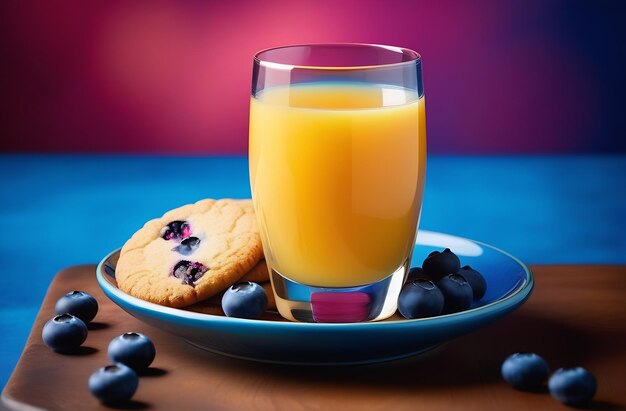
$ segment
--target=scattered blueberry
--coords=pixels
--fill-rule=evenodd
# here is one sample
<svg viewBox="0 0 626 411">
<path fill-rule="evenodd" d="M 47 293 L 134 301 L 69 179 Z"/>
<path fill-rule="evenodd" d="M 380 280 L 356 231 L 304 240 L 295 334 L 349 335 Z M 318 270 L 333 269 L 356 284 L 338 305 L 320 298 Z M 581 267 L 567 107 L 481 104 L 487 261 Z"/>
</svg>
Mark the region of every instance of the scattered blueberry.
<svg viewBox="0 0 626 411">
<path fill-rule="evenodd" d="M 548 382 L 548 387 L 551 395 L 557 400 L 565 404 L 574 406 L 583 405 L 591 400 L 596 393 L 597 383 L 594 375 L 584 368 L 579 367 L 573 368 L 560 368 L 553 373 Z"/>
<path fill-rule="evenodd" d="M 80 319 L 85 323 L 89 323 L 96 315 L 98 311 L 98 304 L 95 298 L 88 294 L 82 291 L 72 291 L 67 293 L 58 300 L 55 306 L 55 310 L 56 314 L 61 314 L 68 313 Z"/>
<path fill-rule="evenodd" d="M 428 278 L 427 276 L 421 267 L 412 267 L 409 271 L 407 278 L 407 283 L 414 281 L 418 279 L 424 279 Z"/>
<path fill-rule="evenodd" d="M 452 313 L 462 311 L 468 309 L 471 305 L 473 301 L 473 292 L 471 287 L 464 277 L 457 274 L 449 274 L 438 281 L 437 286 L 441 291 L 444 297 L 445 302 L 444 307 L 444 313 Z"/>
<path fill-rule="evenodd" d="M 430 253 L 423 263 L 422 267 L 425 273 L 431 278 L 435 280 L 438 280 L 447 275 L 452 274 L 456 274 L 460 268 L 460 260 L 448 247 L 441 252 L 437 251 Z"/>
<path fill-rule="evenodd" d="M 182 221 L 177 220 L 170 223 L 161 230 L 161 237 L 166 240 L 181 240 L 190 236 L 191 234 L 191 228 L 188 222 Z"/>
<path fill-rule="evenodd" d="M 467 265 L 459 269 L 458 274 L 464 277 L 470 285 L 472 287 L 474 300 L 479 300 L 485 295 L 487 284 L 482 274 L 477 271 L 473 269 L 468 265 Z"/>
<path fill-rule="evenodd" d="M 408 319 L 430 317 L 440 315 L 444 306 L 444 297 L 442 293 L 432 281 L 424 279 L 418 279 L 405 284 L 399 296 L 398 303 L 398 309 L 403 316 Z"/>
<path fill-rule="evenodd" d="M 129 332 L 121 335 L 113 339 L 108 346 L 108 355 L 111 361 L 115 363 L 121 363 L 137 371 L 145 369 L 151 364 L 155 357 L 156 352 L 155 347 L 151 340 L 143 334 L 133 332 Z"/>
<path fill-rule="evenodd" d="M 501 373 L 504 380 L 516 389 L 525 390 L 534 390 L 542 387 L 547 378 L 549 373 L 549 369 L 545 360 L 537 354 L 531 353 L 515 353 L 508 357 L 503 363 L 501 367 Z"/>
<path fill-rule="evenodd" d="M 103 403 L 108 404 L 114 404 L 127 401 L 133 396 L 137 389 L 139 381 L 137 374 L 130 368 L 122 364 L 116 364 L 103 367 L 94 372 L 90 377 L 88 381 L 88 385 L 90 392 Z"/>
<path fill-rule="evenodd" d="M 54 317 L 45 324 L 42 331 L 42 337 L 45 344 L 54 351 L 61 352 L 69 351 L 78 348 L 87 338 L 88 330 L 84 322 L 78 318 L 70 314 L 62 314 Z"/>
<path fill-rule="evenodd" d="M 183 255 L 189 255 L 193 253 L 199 246 L 201 241 L 198 237 L 188 237 L 181 241 L 180 245 L 176 246 L 173 250 Z"/>
<path fill-rule="evenodd" d="M 243 282 L 235 284 L 228 288 L 223 297 L 221 303 L 224 313 L 229 317 L 235 317 L 252 319 L 257 318 L 265 311 L 268 303 L 268 299 L 264 289 L 259 284 L 252 282 Z"/>
<path fill-rule="evenodd" d="M 191 286 L 195 286 L 195 282 L 199 280 L 206 272 L 209 269 L 202 264 L 198 262 L 193 262 L 182 260 L 175 265 L 172 275 L 177 278 L 181 280 L 183 284 L 186 284 Z"/>
</svg>

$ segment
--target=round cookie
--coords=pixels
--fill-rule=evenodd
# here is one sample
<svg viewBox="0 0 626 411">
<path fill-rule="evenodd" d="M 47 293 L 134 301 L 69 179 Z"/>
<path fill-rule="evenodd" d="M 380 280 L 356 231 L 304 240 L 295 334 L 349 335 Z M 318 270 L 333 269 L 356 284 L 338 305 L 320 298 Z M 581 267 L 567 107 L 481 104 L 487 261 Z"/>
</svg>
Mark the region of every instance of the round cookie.
<svg viewBox="0 0 626 411">
<path fill-rule="evenodd" d="M 169 211 L 162 217 L 149 221 L 126 242 L 121 251 L 116 270 L 116 278 L 119 288 L 129 294 L 147 301 L 171 307 L 184 307 L 209 298 L 230 286 L 257 265 L 263 255 L 259 233 L 251 200 L 213 200 L 207 199 Z"/>
<path fill-rule="evenodd" d="M 268 269 L 265 259 L 263 259 L 258 263 L 249 271 L 241 278 L 235 282 L 247 282 L 245 281 L 251 282 L 262 283 L 270 281 Z"/>
</svg>

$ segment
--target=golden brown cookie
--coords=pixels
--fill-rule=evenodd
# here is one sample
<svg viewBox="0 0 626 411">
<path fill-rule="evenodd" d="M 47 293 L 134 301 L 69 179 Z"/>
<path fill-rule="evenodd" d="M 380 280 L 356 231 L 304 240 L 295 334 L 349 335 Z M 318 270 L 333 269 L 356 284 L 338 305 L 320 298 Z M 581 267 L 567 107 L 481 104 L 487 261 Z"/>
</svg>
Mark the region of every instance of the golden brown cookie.
<svg viewBox="0 0 626 411">
<path fill-rule="evenodd" d="M 246 281 L 251 282 L 262 283 L 270 281 L 269 274 L 266 262 L 263 258 L 259 263 L 258 263 L 248 272 L 241 278 L 235 282 L 244 282 Z"/>
<path fill-rule="evenodd" d="M 169 211 L 162 217 L 149 221 L 127 241 L 121 251 L 116 270 L 116 280 L 120 289 L 134 296 L 150 302 L 172 307 L 184 307 L 209 298 L 230 286 L 257 265 L 262 257 L 262 247 L 251 200 L 213 200 L 207 199 Z"/>
</svg>

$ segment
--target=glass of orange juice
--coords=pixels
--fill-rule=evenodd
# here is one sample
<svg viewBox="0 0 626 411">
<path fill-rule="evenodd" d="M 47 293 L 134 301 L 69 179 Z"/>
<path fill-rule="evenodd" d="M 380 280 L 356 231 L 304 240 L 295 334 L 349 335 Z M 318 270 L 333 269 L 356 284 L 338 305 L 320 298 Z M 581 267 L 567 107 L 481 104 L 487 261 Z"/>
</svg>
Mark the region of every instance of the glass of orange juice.
<svg viewBox="0 0 626 411">
<path fill-rule="evenodd" d="M 260 51 L 254 57 L 249 136 L 250 179 L 255 209 L 278 310 L 287 320 L 312 322 L 355 322 L 380 320 L 391 316 L 396 310 L 397 299 L 409 267 L 421 209 L 424 183 L 426 152 L 425 110 L 420 54 L 408 49 L 390 46 L 363 44 L 313 44 L 279 47 Z"/>
</svg>

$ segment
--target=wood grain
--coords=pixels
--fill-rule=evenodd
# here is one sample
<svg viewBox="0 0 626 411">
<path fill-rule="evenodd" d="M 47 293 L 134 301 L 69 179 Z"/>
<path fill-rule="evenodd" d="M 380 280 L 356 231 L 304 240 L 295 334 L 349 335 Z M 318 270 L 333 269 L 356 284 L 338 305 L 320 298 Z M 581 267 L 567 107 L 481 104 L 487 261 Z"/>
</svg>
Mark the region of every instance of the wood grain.
<svg viewBox="0 0 626 411">
<path fill-rule="evenodd" d="M 175 410 L 264 410 L 268 409 L 303 410 L 327 409 L 356 410 L 567 410 L 545 393 L 527 393 L 513 390 L 500 380 L 499 364 L 508 354 L 518 351 L 534 351 L 545 357 L 553 369 L 563 366 L 582 365 L 592 371 L 598 379 L 598 393 L 590 408 L 609 410 L 626 409 L 626 387 L 623 376 L 626 365 L 626 266 L 535 266 L 536 288 L 530 299 L 521 309 L 490 326 L 455 340 L 425 356 L 384 364 L 365 366 L 323 367 L 279 366 L 230 359 L 201 351 L 168 334 L 143 324 L 121 310 L 104 296 L 95 282 L 95 266 L 80 266 L 67 269 L 57 275 L 49 289 L 19 362 L 2 394 L 2 408 L 7 409 L 93 410 L 108 409 L 91 397 L 87 389 L 87 377 L 97 368 L 107 364 L 106 349 L 110 340 L 123 332 L 136 331 L 147 334 L 156 342 L 157 356 L 152 368 L 143 376 L 133 402 L 125 405 L 126 409 Z M 40 336 L 43 325 L 53 314 L 53 305 L 57 298 L 71 289 L 81 289 L 93 294 L 100 302 L 100 312 L 79 356 L 54 354 L 44 346 Z"/>
</svg>

